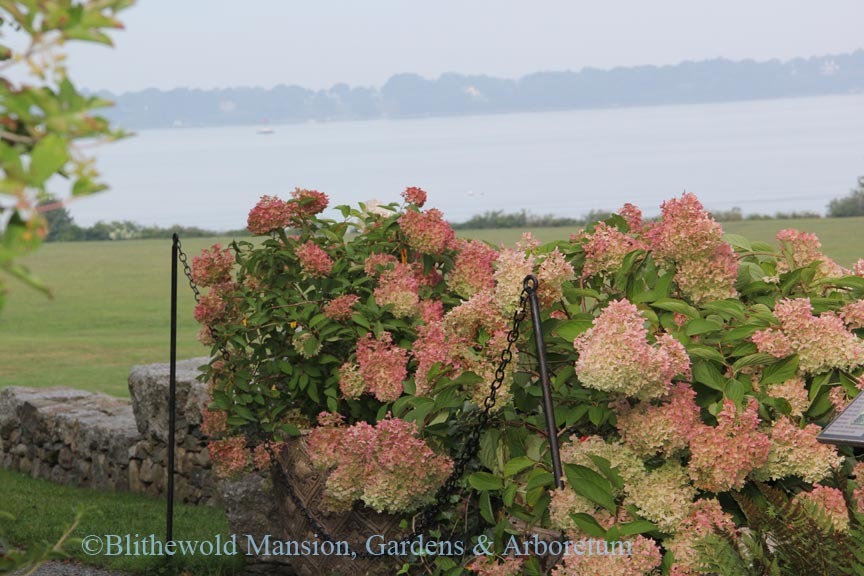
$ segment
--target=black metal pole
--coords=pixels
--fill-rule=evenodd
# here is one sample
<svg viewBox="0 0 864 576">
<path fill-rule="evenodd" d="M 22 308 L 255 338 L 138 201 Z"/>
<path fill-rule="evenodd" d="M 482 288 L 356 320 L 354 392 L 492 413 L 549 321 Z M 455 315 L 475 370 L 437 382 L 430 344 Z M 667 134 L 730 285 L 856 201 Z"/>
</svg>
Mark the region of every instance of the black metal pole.
<svg viewBox="0 0 864 576">
<path fill-rule="evenodd" d="M 533 275 L 527 275 L 523 282 L 523 287 L 527 291 L 530 305 L 533 329 L 540 374 L 544 410 L 555 484 L 556 488 L 561 488 L 563 484 L 562 479 L 562 472 L 554 410 L 551 394 L 551 386 L 548 367 L 545 352 L 545 341 L 542 331 L 542 324 L 540 314 L 540 307 L 537 295 L 537 290 L 539 286 L 539 280 Z"/>
<path fill-rule="evenodd" d="M 176 400 L 176 352 L 177 330 L 177 295 L 179 248 L 179 237 L 177 233 L 173 234 L 171 270 L 170 357 L 168 412 L 168 453 L 167 476 L 167 513 L 166 542 L 173 542 L 174 483 L 175 461 L 175 422 Z"/>
</svg>

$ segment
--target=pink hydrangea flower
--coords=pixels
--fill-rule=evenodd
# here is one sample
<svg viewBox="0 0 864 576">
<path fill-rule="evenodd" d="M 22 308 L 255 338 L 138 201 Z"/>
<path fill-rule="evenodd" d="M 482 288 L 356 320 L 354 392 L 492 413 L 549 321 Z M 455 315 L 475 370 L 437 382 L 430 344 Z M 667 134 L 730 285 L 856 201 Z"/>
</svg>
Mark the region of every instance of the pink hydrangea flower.
<svg viewBox="0 0 864 576">
<path fill-rule="evenodd" d="M 202 419 L 200 428 L 203 433 L 211 438 L 218 437 L 228 431 L 227 422 L 227 412 L 220 410 L 203 409 L 202 414 Z"/>
<path fill-rule="evenodd" d="M 758 431 L 760 420 L 758 414 L 758 404 L 752 397 L 746 408 L 739 414 L 733 402 L 725 399 L 723 408 L 717 416 L 718 426 L 700 425 L 694 433 L 690 443 L 691 458 L 689 465 L 689 474 L 698 488 L 715 493 L 741 489 L 748 474 L 766 464 L 771 445 L 769 437 Z"/>
<path fill-rule="evenodd" d="M 341 365 L 339 372 L 339 385 L 340 391 L 345 398 L 354 399 L 359 398 L 366 390 L 366 385 L 358 365 L 349 363 Z"/>
<path fill-rule="evenodd" d="M 819 443 L 816 439 L 822 428 L 815 424 L 809 424 L 802 428 L 796 425 L 785 416 L 773 423 L 770 432 L 771 446 L 766 463 L 754 472 L 754 478 L 761 480 L 776 480 L 789 476 L 797 476 L 812 484 L 825 479 L 842 463 L 842 459 L 834 446 Z"/>
<path fill-rule="evenodd" d="M 806 374 L 820 373 L 830 369 L 837 368 L 847 371 L 864 363 L 864 343 L 853 334 L 847 330 L 839 316 L 833 313 L 827 312 L 819 316 L 814 316 L 809 298 L 785 299 L 777 303 L 774 313 L 780 322 L 780 328 L 771 328 L 755 333 L 752 338 L 759 351 L 778 357 L 787 356 L 791 353 L 797 353 L 799 358 L 799 369 Z"/>
<path fill-rule="evenodd" d="M 322 212 L 328 207 L 329 200 L 328 196 L 324 193 L 314 190 L 310 190 L 297 188 L 291 193 L 295 206 L 293 216 L 300 218 L 307 218 Z"/>
<path fill-rule="evenodd" d="M 309 455 L 314 465 L 322 469 L 331 470 L 326 482 L 327 503 L 335 510 L 348 509 L 358 499 L 377 512 L 396 513 L 415 510 L 433 499 L 436 491 L 452 471 L 453 463 L 448 457 L 436 454 L 417 434 L 416 425 L 397 418 L 388 418 L 378 422 L 375 427 L 363 421 L 346 428 L 320 427 L 313 429 L 309 436 Z"/>
<path fill-rule="evenodd" d="M 686 193 L 679 199 L 668 200 L 661 205 L 662 219 L 651 225 L 645 233 L 656 259 L 674 263 L 676 267 L 675 280 L 682 292 L 697 303 L 736 296 L 734 285 L 737 279 L 737 260 L 731 246 L 722 239 L 722 229 L 693 194 Z"/>
<path fill-rule="evenodd" d="M 614 227 L 599 221 L 595 226 L 593 232 L 587 236 L 583 248 L 585 255 L 585 261 L 581 277 L 586 278 L 599 274 L 614 274 L 620 267 L 627 254 L 641 247 L 640 243 L 634 238 Z"/>
<path fill-rule="evenodd" d="M 319 278 L 328 276 L 332 270 L 333 262 L 329 255 L 321 248 L 310 240 L 295 248 L 295 252 L 300 262 L 301 270 L 308 276 L 314 278 Z"/>
<path fill-rule="evenodd" d="M 382 271 L 390 268 L 398 262 L 398 260 L 394 255 L 379 253 L 374 253 L 367 257 L 364 263 L 364 271 L 368 277 L 377 277 Z"/>
<path fill-rule="evenodd" d="M 423 206 L 427 199 L 427 193 L 419 187 L 409 187 L 401 194 L 407 203 L 415 205 L 419 208 Z"/>
<path fill-rule="evenodd" d="M 438 255 L 451 246 L 455 238 L 455 233 L 450 225 L 443 219 L 443 215 L 438 209 L 431 209 L 424 212 L 413 210 L 406 211 L 399 219 L 400 226 L 406 237 L 409 246 L 422 254 Z"/>
<path fill-rule="evenodd" d="M 586 553 L 582 554 L 571 553 L 563 558 L 563 563 L 559 563 L 552 571 L 552 576 L 648 576 L 654 574 L 656 569 L 661 565 L 662 559 L 661 551 L 653 539 L 639 535 L 632 539 L 621 539 L 630 544 L 623 553 L 613 550 L 612 546 L 602 539 L 590 540 L 594 547 L 594 553 L 588 554 L 586 546 Z M 628 548 L 631 554 L 625 553 Z"/>
<path fill-rule="evenodd" d="M 197 256 L 192 259 L 192 276 L 194 281 L 201 287 L 208 287 L 223 284 L 230 281 L 230 274 L 234 264 L 234 258 L 230 249 L 222 249 L 220 244 L 214 244 L 208 249 L 202 250 L 201 255 Z"/>
<path fill-rule="evenodd" d="M 219 291 L 214 289 L 201 296 L 199 302 L 196 306 L 193 313 L 196 320 L 200 323 L 206 326 L 211 326 L 223 320 L 226 314 L 227 306 Z"/>
<path fill-rule="evenodd" d="M 444 311 L 443 302 L 439 300 L 421 300 L 419 304 L 420 314 L 422 320 L 426 325 L 443 319 Z"/>
<path fill-rule="evenodd" d="M 768 396 L 785 399 L 789 402 L 791 409 L 790 415 L 794 417 L 800 417 L 808 409 L 810 402 L 808 391 L 803 380 L 799 377 L 795 377 L 782 383 L 771 385 L 767 392 Z"/>
<path fill-rule="evenodd" d="M 378 284 L 373 293 L 376 303 L 381 306 L 392 306 L 391 312 L 394 316 L 402 318 L 413 316 L 417 313 L 419 301 L 419 285 L 413 267 L 408 264 L 396 263 L 392 268 L 382 272 Z"/>
<path fill-rule="evenodd" d="M 286 202 L 278 198 L 271 196 L 262 196 L 254 208 L 250 211 L 247 221 L 247 227 L 249 231 L 256 235 L 264 235 L 279 229 L 283 229 L 289 225 L 292 214 L 292 210 Z"/>
<path fill-rule="evenodd" d="M 845 500 L 842 492 L 838 489 L 821 485 L 815 485 L 810 492 L 802 492 L 795 496 L 793 500 L 799 502 L 805 506 L 809 506 L 819 511 L 826 516 L 835 530 L 840 531 L 846 531 L 849 526 L 849 517 Z"/>
<path fill-rule="evenodd" d="M 839 277 L 844 275 L 846 271 L 830 258 L 821 253 L 821 243 L 816 235 L 799 231 L 795 229 L 784 229 L 777 233 L 776 238 L 786 259 L 778 261 L 778 272 L 782 273 L 794 269 L 805 267 L 815 262 L 819 262 L 819 274 L 823 277 Z"/>
<path fill-rule="evenodd" d="M 673 553 L 675 561 L 671 575 L 680 576 L 695 576 L 703 573 L 698 570 L 700 558 L 695 544 L 701 539 L 710 534 L 734 535 L 736 531 L 733 519 L 728 513 L 724 512 L 718 500 L 711 498 L 698 500 L 694 503 L 688 516 L 677 528 L 673 537 L 664 540 L 664 547 Z"/>
<path fill-rule="evenodd" d="M 444 325 L 449 335 L 472 341 L 476 339 L 481 328 L 487 335 L 507 328 L 507 321 L 498 308 L 496 299 L 490 291 L 484 291 L 476 294 L 463 303 L 447 312 L 444 318 Z"/>
<path fill-rule="evenodd" d="M 353 306 L 360 300 L 359 296 L 352 294 L 345 294 L 337 297 L 325 304 L 323 311 L 324 315 L 328 318 L 335 321 L 341 321 L 350 319 L 353 311 Z"/>
<path fill-rule="evenodd" d="M 365 389 L 372 393 L 380 402 L 393 402 L 403 393 L 403 383 L 407 378 L 407 363 L 408 355 L 407 351 L 393 344 L 391 333 L 382 331 L 376 339 L 370 332 L 358 340 L 356 353 L 359 370 L 365 384 Z"/>
<path fill-rule="evenodd" d="M 515 250 L 506 249 L 501 251 L 495 265 L 495 271 L 493 275 L 495 282 L 494 296 L 498 307 L 506 317 L 510 318 L 519 305 L 520 297 L 523 287 L 524 278 L 534 270 L 534 257 Z"/>
<path fill-rule="evenodd" d="M 250 463 L 249 452 L 246 448 L 246 440 L 245 436 L 235 436 L 219 440 L 211 440 L 208 445 L 208 451 L 210 459 L 214 466 L 214 471 L 217 476 L 221 478 L 228 478 L 245 470 Z"/>
<path fill-rule="evenodd" d="M 691 436 L 701 422 L 699 408 L 695 402 L 695 391 L 688 383 L 677 383 L 661 403 L 655 404 L 649 401 L 643 401 L 632 407 L 625 401 L 617 406 L 618 416 L 616 426 L 624 442 L 641 456 L 653 456 L 659 452 L 668 457 L 688 446 Z"/>
<path fill-rule="evenodd" d="M 643 219 L 641 210 L 636 206 L 626 202 L 623 207 L 618 212 L 628 223 L 630 235 L 631 234 L 637 235 L 642 233 L 644 229 Z"/>
<path fill-rule="evenodd" d="M 595 320 L 593 326 L 574 341 L 574 347 L 579 357 L 576 363 L 576 373 L 582 383 L 587 387 L 644 398 L 660 397 L 669 390 L 676 375 L 689 373 L 690 367 L 689 358 L 682 344 L 669 334 L 663 334 L 658 337 L 655 346 L 648 343 L 644 318 L 635 306 L 625 299 L 610 303 Z"/>
<path fill-rule="evenodd" d="M 851 330 L 855 330 L 864 328 L 864 300 L 858 300 L 845 305 L 840 309 L 838 313 L 842 320 Z"/>
<path fill-rule="evenodd" d="M 453 366 L 453 361 L 450 343 L 441 321 L 434 321 L 418 328 L 418 336 L 413 345 L 412 353 L 417 363 L 415 378 L 416 396 L 424 396 L 428 395 L 434 383 L 429 381 L 429 371 L 437 362 L 444 369 Z"/>
<path fill-rule="evenodd" d="M 493 268 L 499 253 L 493 248 L 478 240 L 467 240 L 457 239 L 456 244 L 457 254 L 454 266 L 448 275 L 446 282 L 449 288 L 464 298 L 469 298 L 482 290 L 490 290 L 494 287 Z"/>
<path fill-rule="evenodd" d="M 468 564 L 467 568 L 481 576 L 522 576 L 522 566 L 524 562 L 524 558 L 519 558 L 512 556 L 500 559 L 493 556 L 478 555 Z"/>
<path fill-rule="evenodd" d="M 857 276 L 864 277 L 864 258 L 857 261 L 853 266 L 852 273 Z"/>
<path fill-rule="evenodd" d="M 547 254 L 538 267 L 537 276 L 539 284 L 538 293 L 538 298 L 542 306 L 548 307 L 561 300 L 563 293 L 563 287 L 565 283 L 574 279 L 575 273 L 572 265 L 568 263 L 556 247 L 553 251 Z"/>
</svg>

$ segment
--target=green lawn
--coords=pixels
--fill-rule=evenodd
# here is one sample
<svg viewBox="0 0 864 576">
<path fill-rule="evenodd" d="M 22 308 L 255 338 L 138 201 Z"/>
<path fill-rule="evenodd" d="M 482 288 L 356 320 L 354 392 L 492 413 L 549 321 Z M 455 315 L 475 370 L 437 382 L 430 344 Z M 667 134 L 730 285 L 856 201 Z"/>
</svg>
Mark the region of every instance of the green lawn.
<svg viewBox="0 0 864 576">
<path fill-rule="evenodd" d="M 0 315 L 0 385 L 54 386 L 62 385 L 104 392 L 118 396 L 127 396 L 126 380 L 131 365 L 168 361 L 170 240 L 148 241 L 68 243 L 49 244 L 22 261 L 54 289 L 55 297 L 51 300 L 19 284 L 11 284 L 6 307 Z M 723 224 L 726 231 L 771 242 L 778 229 L 792 227 L 816 233 L 822 238 L 824 251 L 846 266 L 864 255 L 864 218 L 785 221 L 748 221 Z M 178 353 L 181 358 L 205 354 L 206 350 L 196 340 L 198 326 L 192 317 L 193 301 L 191 292 L 183 281 L 180 287 Z M 464 231 L 463 236 L 480 238 L 496 243 L 515 244 L 524 230 L 515 229 Z M 542 241 L 566 238 L 576 229 L 560 228 L 540 228 L 531 230 Z M 227 239 L 196 239 L 183 242 L 190 258 L 215 241 L 227 244 Z"/>
<path fill-rule="evenodd" d="M 0 515 L 0 535 L 13 545 L 20 546 L 42 543 L 53 545 L 75 518 L 77 510 L 83 511 L 81 522 L 71 536 L 79 540 L 91 535 L 127 535 L 144 537 L 153 534 L 156 540 L 165 540 L 165 500 L 129 493 L 117 493 L 62 486 L 15 472 L 0 469 L 0 485 L 2 489 L 0 512 L 10 513 L 16 519 L 10 520 Z M 225 539 L 229 534 L 224 511 L 214 507 L 176 505 L 173 534 L 175 540 L 212 540 L 219 534 Z M 156 574 L 162 559 L 142 556 L 126 556 L 86 555 L 82 550 L 81 543 L 72 541 L 64 548 L 68 554 L 85 563 L 138 573 Z M 209 556 L 194 555 L 176 558 L 175 566 L 196 575 L 238 574 L 243 562 L 242 557 Z"/>
</svg>

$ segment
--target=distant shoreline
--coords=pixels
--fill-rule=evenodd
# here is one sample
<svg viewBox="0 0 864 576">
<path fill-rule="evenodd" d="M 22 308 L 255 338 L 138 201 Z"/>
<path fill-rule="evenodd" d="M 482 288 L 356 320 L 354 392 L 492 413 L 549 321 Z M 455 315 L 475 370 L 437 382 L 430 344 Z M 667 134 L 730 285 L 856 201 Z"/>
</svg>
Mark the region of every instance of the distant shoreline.
<svg viewBox="0 0 864 576">
<path fill-rule="evenodd" d="M 297 86 L 278 85 L 272 88 L 232 88 L 209 90 L 180 88 L 166 91 L 152 89 L 115 95 L 105 91 L 98 94 L 117 103 L 104 114 L 121 126 L 134 129 L 235 126 L 263 126 L 350 121 L 438 118 L 666 106 L 694 105 L 864 94 L 864 49 L 852 53 L 766 62 L 715 60 L 682 63 L 673 66 L 616 68 L 609 70 L 584 69 L 577 72 L 538 72 L 515 80 L 478 75 L 445 74 L 434 80 L 411 74 L 397 74 L 380 87 L 352 87 L 342 83 L 325 90 L 312 90 Z"/>
</svg>

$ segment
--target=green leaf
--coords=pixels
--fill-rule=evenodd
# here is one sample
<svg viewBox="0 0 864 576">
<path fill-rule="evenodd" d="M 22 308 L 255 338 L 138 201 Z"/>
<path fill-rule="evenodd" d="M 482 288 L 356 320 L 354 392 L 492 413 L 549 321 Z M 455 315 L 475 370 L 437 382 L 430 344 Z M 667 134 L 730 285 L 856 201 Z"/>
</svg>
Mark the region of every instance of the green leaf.
<svg viewBox="0 0 864 576">
<path fill-rule="evenodd" d="M 40 186 L 49 178 L 64 166 L 69 158 L 68 154 L 67 143 L 63 138 L 55 134 L 49 134 L 36 144 L 31 154 L 30 171 L 31 182 L 35 186 Z"/>
<path fill-rule="evenodd" d="M 564 340 L 571 341 L 592 327 L 593 322 L 588 320 L 568 320 L 563 322 L 553 329 L 556 334 Z"/>
<path fill-rule="evenodd" d="M 474 489 L 479 491 L 500 490 L 503 486 L 503 482 L 501 478 L 487 472 L 480 471 L 474 473 L 469 476 L 469 483 Z"/>
<path fill-rule="evenodd" d="M 596 455 L 589 454 L 589 457 L 592 461 L 601 471 L 617 490 L 621 490 L 624 486 L 624 482 L 615 469 L 611 467 L 611 463 L 606 459 Z"/>
<path fill-rule="evenodd" d="M 769 354 L 759 353 L 755 353 L 738 359 L 733 365 L 733 371 L 737 372 L 746 367 L 773 363 L 777 359 Z"/>
<path fill-rule="evenodd" d="M 697 318 L 690 321 L 685 324 L 685 334 L 692 336 L 706 333 L 716 331 L 722 328 L 722 325 L 709 320 Z"/>
<path fill-rule="evenodd" d="M 554 475 L 549 472 L 538 469 L 530 474 L 528 481 L 526 484 L 526 490 L 530 490 L 535 488 L 547 486 L 552 486 L 554 483 Z"/>
<path fill-rule="evenodd" d="M 486 522 L 490 524 L 495 524 L 494 514 L 492 508 L 490 495 L 488 491 L 485 491 L 480 494 L 479 499 L 480 511 L 481 515 Z"/>
<path fill-rule="evenodd" d="M 743 236 L 736 234 L 728 233 L 723 235 L 723 240 L 731 245 L 736 248 L 739 248 L 743 250 L 748 252 L 752 251 L 752 247 L 750 241 Z"/>
<path fill-rule="evenodd" d="M 583 466 L 571 464 L 564 464 L 565 472 L 569 486 L 577 493 L 602 506 L 612 513 L 616 513 L 616 506 L 613 495 L 610 482 L 593 470 Z"/>
<path fill-rule="evenodd" d="M 702 359 L 715 361 L 721 364 L 725 364 L 725 357 L 717 349 L 702 345 L 690 345 L 686 348 L 687 352 L 690 356 Z"/>
<path fill-rule="evenodd" d="M 591 515 L 583 513 L 571 513 L 570 516 L 571 520 L 585 533 L 596 538 L 605 538 L 606 531 Z"/>
<path fill-rule="evenodd" d="M 699 311 L 685 302 L 680 300 L 669 298 L 662 298 L 664 299 L 659 299 L 652 303 L 651 306 L 664 310 L 681 313 L 691 318 L 699 318 Z"/>
<path fill-rule="evenodd" d="M 741 406 L 744 397 L 745 391 L 744 385 L 736 379 L 729 379 L 727 382 L 723 392 L 726 398 L 734 402 L 737 406 Z"/>
<path fill-rule="evenodd" d="M 765 385 L 776 383 L 781 383 L 791 379 L 796 375 L 799 363 L 799 359 L 797 355 L 793 355 L 780 361 L 765 367 L 762 373 L 763 374 L 760 384 Z"/>
<path fill-rule="evenodd" d="M 693 370 L 693 377 L 695 381 L 705 385 L 715 390 L 723 391 L 726 383 L 726 378 L 720 372 L 715 365 L 710 362 L 700 361 L 695 363 Z"/>
<path fill-rule="evenodd" d="M 504 473 L 505 477 L 513 476 L 526 469 L 534 465 L 534 461 L 526 456 L 519 456 L 508 461 L 504 467 Z"/>
</svg>

